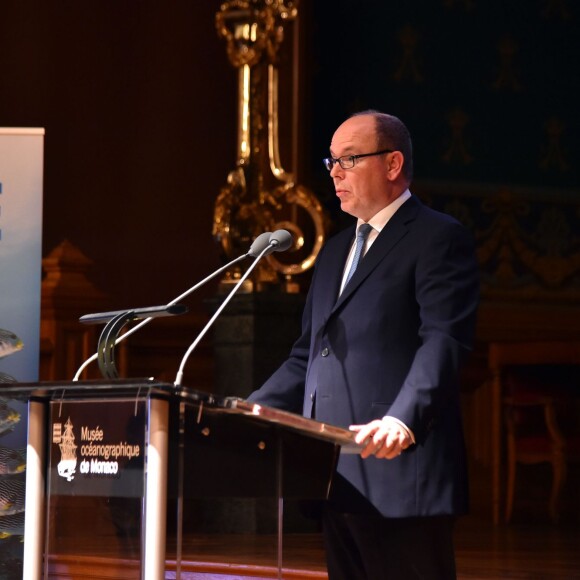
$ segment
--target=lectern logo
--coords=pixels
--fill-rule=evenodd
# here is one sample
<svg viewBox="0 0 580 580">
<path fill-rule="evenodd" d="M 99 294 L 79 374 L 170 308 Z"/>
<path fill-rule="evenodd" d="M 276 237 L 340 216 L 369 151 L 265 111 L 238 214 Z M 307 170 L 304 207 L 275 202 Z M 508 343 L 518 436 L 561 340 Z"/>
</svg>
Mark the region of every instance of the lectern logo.
<svg viewBox="0 0 580 580">
<path fill-rule="evenodd" d="M 62 423 L 53 423 L 53 442 L 59 445 L 61 455 L 61 459 L 57 467 L 59 476 L 64 477 L 68 482 L 72 481 L 76 472 L 77 460 L 75 438 L 73 431 L 73 425 L 69 417 L 64 426 L 64 434 L 62 431 Z"/>
</svg>

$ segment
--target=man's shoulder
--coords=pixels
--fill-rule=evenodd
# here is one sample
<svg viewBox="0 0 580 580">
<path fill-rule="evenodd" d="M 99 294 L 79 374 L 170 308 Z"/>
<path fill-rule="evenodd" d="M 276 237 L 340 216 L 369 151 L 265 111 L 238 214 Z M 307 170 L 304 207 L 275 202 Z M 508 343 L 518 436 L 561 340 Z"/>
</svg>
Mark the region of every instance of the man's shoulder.
<svg viewBox="0 0 580 580">
<path fill-rule="evenodd" d="M 408 209 L 408 215 L 413 217 L 406 220 L 406 226 L 411 235 L 410 239 L 414 240 L 421 246 L 428 246 L 438 240 L 464 240 L 466 243 L 473 244 L 473 232 L 455 216 L 433 208 L 421 202 L 417 197 L 414 196 L 403 205 L 411 204 Z"/>
<path fill-rule="evenodd" d="M 465 227 L 457 218 L 450 214 L 433 208 L 421 202 L 417 197 L 413 196 L 409 201 L 415 200 L 417 209 L 416 213 L 417 219 L 423 220 L 434 225 L 447 226 L 452 226 Z"/>
</svg>

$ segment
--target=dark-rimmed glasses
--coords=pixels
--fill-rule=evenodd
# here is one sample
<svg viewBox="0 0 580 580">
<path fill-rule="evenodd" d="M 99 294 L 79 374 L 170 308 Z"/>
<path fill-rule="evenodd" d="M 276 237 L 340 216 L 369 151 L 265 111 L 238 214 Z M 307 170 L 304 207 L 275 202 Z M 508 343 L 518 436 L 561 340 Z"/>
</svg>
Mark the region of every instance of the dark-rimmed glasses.
<svg viewBox="0 0 580 580">
<path fill-rule="evenodd" d="M 390 149 L 385 149 L 373 153 L 361 154 L 344 156 L 337 158 L 330 157 L 322 159 L 327 170 L 330 172 L 336 163 L 338 163 L 342 169 L 348 169 L 353 168 L 357 159 L 366 157 L 370 156 L 374 156 L 392 152 L 394 151 Z"/>
</svg>

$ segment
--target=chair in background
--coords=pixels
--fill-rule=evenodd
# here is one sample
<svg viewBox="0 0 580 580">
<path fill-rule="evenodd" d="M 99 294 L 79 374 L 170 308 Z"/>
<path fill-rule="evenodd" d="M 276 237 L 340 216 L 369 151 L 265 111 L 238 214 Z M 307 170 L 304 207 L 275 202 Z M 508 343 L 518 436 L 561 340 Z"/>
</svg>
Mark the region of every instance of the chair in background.
<svg viewBox="0 0 580 580">
<path fill-rule="evenodd" d="M 507 431 L 507 479 L 505 520 L 508 524 L 512 517 L 516 480 L 517 463 L 527 464 L 550 463 L 552 468 L 552 486 L 549 502 L 549 513 L 552 521 L 558 521 L 558 501 L 566 476 L 565 439 L 558 425 L 553 398 L 536 395 L 520 395 L 504 397 L 503 401 Z"/>
<path fill-rule="evenodd" d="M 518 464 L 550 463 L 552 471 L 552 487 L 549 495 L 548 508 L 551 519 L 556 522 L 559 517 L 559 498 L 567 475 L 567 461 L 580 459 L 580 435 L 571 433 L 578 418 L 574 403 L 580 401 L 580 341 L 560 342 L 525 342 L 491 343 L 489 349 L 489 366 L 492 377 L 492 430 L 493 478 L 492 485 L 493 517 L 495 524 L 500 522 L 502 489 L 502 424 L 506 425 L 507 458 L 507 473 L 505 521 L 509 522 L 513 512 Z"/>
</svg>

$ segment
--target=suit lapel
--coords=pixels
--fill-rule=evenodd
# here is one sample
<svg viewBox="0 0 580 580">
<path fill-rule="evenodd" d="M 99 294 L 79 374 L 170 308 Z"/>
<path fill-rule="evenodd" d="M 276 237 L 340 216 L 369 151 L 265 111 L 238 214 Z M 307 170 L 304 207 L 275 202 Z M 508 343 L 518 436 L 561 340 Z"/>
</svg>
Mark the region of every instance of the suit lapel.
<svg viewBox="0 0 580 580">
<path fill-rule="evenodd" d="M 399 241 L 407 234 L 409 227 L 409 222 L 415 219 L 421 205 L 419 201 L 413 196 L 401 206 L 385 226 L 366 254 L 335 304 L 332 310 L 332 313 L 343 304 L 358 287 L 378 265 L 382 260 L 386 258 Z"/>
<path fill-rule="evenodd" d="M 326 319 L 332 310 L 339 293 L 346 261 L 352 244 L 354 239 L 356 229 L 351 226 L 331 239 L 328 243 L 323 258 L 320 263 L 320 270 L 317 275 L 318 280 L 317 283 L 318 288 L 317 295 L 320 299 L 317 302 L 317 307 L 322 314 L 322 319 Z"/>
</svg>

